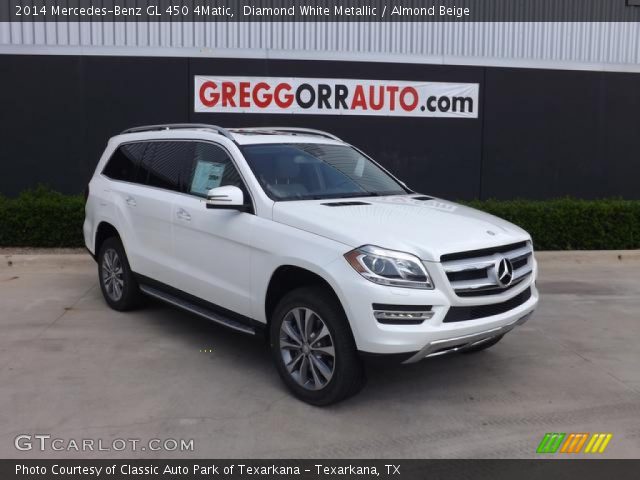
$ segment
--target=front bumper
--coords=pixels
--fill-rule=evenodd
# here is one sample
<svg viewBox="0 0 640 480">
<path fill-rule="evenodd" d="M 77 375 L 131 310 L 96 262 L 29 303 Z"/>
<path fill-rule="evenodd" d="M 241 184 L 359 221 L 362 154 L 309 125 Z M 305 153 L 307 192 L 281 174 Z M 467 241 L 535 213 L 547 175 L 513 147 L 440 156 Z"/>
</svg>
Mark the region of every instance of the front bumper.
<svg viewBox="0 0 640 480">
<path fill-rule="evenodd" d="M 526 281 L 499 295 L 460 298 L 451 288 L 444 272 L 437 264 L 430 265 L 429 272 L 435 284 L 435 290 L 419 290 L 378 285 L 364 279 L 345 262 L 335 261 L 330 267 L 331 275 L 336 281 L 332 283 L 341 301 L 350 324 L 358 350 L 365 356 L 396 358 L 404 363 L 410 363 L 428 357 L 461 350 L 504 334 L 528 320 L 537 306 L 539 295 L 535 284 L 537 265 L 534 260 L 533 274 Z M 389 305 L 416 306 L 430 306 L 434 316 L 418 325 L 384 324 L 374 318 L 372 305 L 376 303 Z M 451 307 L 471 307 L 504 303 L 522 293 L 529 288 L 532 294 L 526 301 L 514 308 L 498 314 L 462 321 L 444 321 Z"/>
<path fill-rule="evenodd" d="M 425 358 L 432 357 L 454 352 L 463 351 L 472 347 L 478 346 L 510 331 L 517 326 L 524 324 L 531 316 L 532 311 L 514 322 L 506 325 L 482 332 L 446 339 L 436 340 L 428 344 L 415 354 L 402 363 L 414 363 Z"/>
</svg>

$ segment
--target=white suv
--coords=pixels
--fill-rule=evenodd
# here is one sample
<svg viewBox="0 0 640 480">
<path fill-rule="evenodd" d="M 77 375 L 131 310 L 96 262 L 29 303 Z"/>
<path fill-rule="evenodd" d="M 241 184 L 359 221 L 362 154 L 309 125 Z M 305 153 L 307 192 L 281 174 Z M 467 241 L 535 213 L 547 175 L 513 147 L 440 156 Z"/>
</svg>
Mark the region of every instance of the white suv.
<svg viewBox="0 0 640 480">
<path fill-rule="evenodd" d="M 213 125 L 181 124 L 133 128 L 111 139 L 98 164 L 88 190 L 84 228 L 86 246 L 97 260 L 101 288 L 107 303 L 118 311 L 136 307 L 144 293 L 241 332 L 267 336 L 280 377 L 296 396 L 315 405 L 331 404 L 357 392 L 364 385 L 363 356 L 385 357 L 408 363 L 445 353 L 479 351 L 494 345 L 511 329 L 525 322 L 539 301 L 535 283 L 537 269 L 530 236 L 520 228 L 499 218 L 450 202 L 415 193 L 361 151 L 330 134 L 309 129 L 265 127 L 227 130 Z"/>
</svg>

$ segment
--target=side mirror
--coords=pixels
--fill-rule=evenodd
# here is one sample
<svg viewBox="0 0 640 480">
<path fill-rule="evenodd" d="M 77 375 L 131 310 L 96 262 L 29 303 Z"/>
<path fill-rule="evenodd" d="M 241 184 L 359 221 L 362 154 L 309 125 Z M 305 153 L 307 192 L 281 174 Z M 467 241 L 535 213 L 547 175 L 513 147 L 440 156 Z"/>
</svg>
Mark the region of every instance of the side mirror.
<svg viewBox="0 0 640 480">
<path fill-rule="evenodd" d="M 231 210 L 246 211 L 248 210 L 248 206 L 244 204 L 244 196 L 242 190 L 235 186 L 223 186 L 211 189 L 207 193 L 206 208 L 211 209 L 226 209 Z"/>
</svg>

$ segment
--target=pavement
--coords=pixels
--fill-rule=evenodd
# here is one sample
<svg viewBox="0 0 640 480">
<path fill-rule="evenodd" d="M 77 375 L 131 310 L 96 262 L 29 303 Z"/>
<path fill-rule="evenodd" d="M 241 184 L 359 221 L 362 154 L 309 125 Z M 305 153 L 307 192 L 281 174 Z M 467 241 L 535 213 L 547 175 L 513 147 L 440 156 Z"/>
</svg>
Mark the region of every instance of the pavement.
<svg viewBox="0 0 640 480">
<path fill-rule="evenodd" d="M 534 317 L 485 353 L 439 357 L 408 366 L 368 366 L 368 384 L 358 396 L 326 409 L 309 406 L 293 398 L 281 384 L 264 343 L 154 301 L 136 312 L 120 313 L 108 309 L 100 294 L 95 263 L 85 254 L 64 252 L 50 253 L 0 250 L 0 458 L 532 458 L 545 432 L 606 432 L 614 435 L 602 458 L 640 458 L 640 252 L 539 252 L 541 303 Z M 72 444 L 83 439 L 102 441 L 103 448 L 115 447 L 113 439 L 141 439 L 138 447 L 153 439 L 193 440 L 193 451 L 75 451 Z M 39 451 L 35 440 L 31 451 L 18 451 L 13 442 L 19 434 L 44 434 L 62 440 L 63 451 Z"/>
</svg>

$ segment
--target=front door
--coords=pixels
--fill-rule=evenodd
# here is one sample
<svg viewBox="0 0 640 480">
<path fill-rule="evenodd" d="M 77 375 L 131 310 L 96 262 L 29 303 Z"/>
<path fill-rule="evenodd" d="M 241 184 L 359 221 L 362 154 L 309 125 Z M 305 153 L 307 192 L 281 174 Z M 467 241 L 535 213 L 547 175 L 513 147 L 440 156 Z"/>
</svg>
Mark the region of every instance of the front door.
<svg viewBox="0 0 640 480">
<path fill-rule="evenodd" d="M 208 190 L 219 186 L 234 185 L 242 189 L 246 198 L 248 192 L 228 152 L 222 146 L 207 142 L 194 142 L 194 154 L 192 170 L 185 194 L 177 196 L 173 208 L 174 256 L 179 265 L 179 276 L 177 288 L 226 309 L 251 317 L 251 257 L 254 241 L 254 227 L 257 219 L 255 215 L 234 210 L 207 209 L 204 201 Z"/>
</svg>

